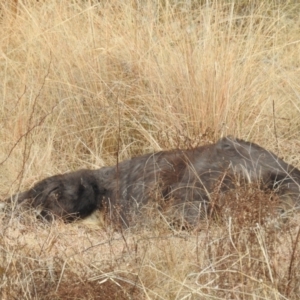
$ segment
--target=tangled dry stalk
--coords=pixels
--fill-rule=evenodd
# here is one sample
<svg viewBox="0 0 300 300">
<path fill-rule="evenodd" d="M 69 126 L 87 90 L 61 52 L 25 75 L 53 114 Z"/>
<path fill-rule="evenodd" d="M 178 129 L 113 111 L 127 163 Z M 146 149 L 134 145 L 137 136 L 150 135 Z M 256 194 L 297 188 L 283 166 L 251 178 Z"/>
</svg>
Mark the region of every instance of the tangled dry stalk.
<svg viewBox="0 0 300 300">
<path fill-rule="evenodd" d="M 272 151 L 292 165 L 300 167 L 298 152 L 299 140 L 299 7 L 292 1 L 253 1 L 251 6 L 247 1 L 190 1 L 186 3 L 175 1 L 26 1 L 18 0 L 16 12 L 6 2 L 0 3 L 0 66 L 1 82 L 0 121 L 0 194 L 3 199 L 17 190 L 24 190 L 44 177 L 81 168 L 94 169 L 116 163 L 130 157 L 164 149 L 193 147 L 214 142 L 221 136 L 232 135 L 255 142 Z M 87 223 L 66 224 L 57 221 L 50 225 L 36 219 L 34 212 L 16 208 L 1 212 L 0 267 L 0 294 L 2 299 L 252 299 L 299 299 L 299 216 L 292 214 L 286 222 L 277 221 L 271 209 L 276 203 L 277 196 L 263 193 L 254 186 L 230 192 L 219 206 L 213 219 L 202 221 L 198 231 L 181 231 L 173 228 L 154 210 L 149 212 L 149 222 L 145 227 L 116 232 L 101 228 L 96 224 L 100 219 L 96 216 Z"/>
</svg>

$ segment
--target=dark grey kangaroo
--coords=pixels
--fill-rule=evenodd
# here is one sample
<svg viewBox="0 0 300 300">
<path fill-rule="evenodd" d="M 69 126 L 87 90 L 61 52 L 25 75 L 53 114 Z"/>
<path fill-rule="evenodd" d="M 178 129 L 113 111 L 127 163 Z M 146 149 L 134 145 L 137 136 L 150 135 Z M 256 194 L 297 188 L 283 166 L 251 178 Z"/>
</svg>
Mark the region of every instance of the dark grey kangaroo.
<svg viewBox="0 0 300 300">
<path fill-rule="evenodd" d="M 194 226 L 198 221 L 200 215 L 209 211 L 210 195 L 214 192 L 223 193 L 227 190 L 234 188 L 237 181 L 246 184 L 252 182 L 258 183 L 261 188 L 273 190 L 283 199 L 290 198 L 296 207 L 300 204 L 300 170 L 286 163 L 274 154 L 255 144 L 231 137 L 224 137 L 214 144 L 202 146 L 194 149 L 163 151 L 133 158 L 122 162 L 115 166 L 101 168 L 97 170 L 81 170 L 61 175 L 56 175 L 45 179 L 37 183 L 30 190 L 12 197 L 20 203 L 27 199 L 31 200 L 31 206 L 42 208 L 42 215 L 49 219 L 52 215 L 64 218 L 67 221 L 71 221 L 75 218 L 84 218 L 97 209 L 104 210 L 112 221 L 121 223 L 125 227 L 133 224 L 143 208 L 155 199 L 159 199 L 165 203 L 171 203 L 182 215 L 186 222 Z"/>
</svg>

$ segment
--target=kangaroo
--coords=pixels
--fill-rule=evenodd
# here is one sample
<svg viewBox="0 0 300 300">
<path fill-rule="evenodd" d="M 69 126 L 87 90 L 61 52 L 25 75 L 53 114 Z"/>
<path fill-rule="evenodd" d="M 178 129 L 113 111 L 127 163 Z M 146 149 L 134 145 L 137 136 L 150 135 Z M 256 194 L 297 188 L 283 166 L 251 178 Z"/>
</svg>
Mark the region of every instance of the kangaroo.
<svg viewBox="0 0 300 300">
<path fill-rule="evenodd" d="M 27 191 L 12 197 L 20 204 L 28 198 L 32 207 L 42 207 L 42 215 L 48 219 L 53 215 L 63 218 L 67 221 L 72 221 L 76 218 L 84 218 L 97 209 L 105 211 L 113 222 L 120 222 L 122 226 L 126 227 L 134 223 L 140 212 L 152 201 L 158 198 L 165 204 L 171 203 L 189 224 L 194 225 L 208 212 L 212 193 L 222 193 L 235 188 L 237 182 L 244 184 L 255 182 L 262 189 L 275 191 L 284 201 L 291 200 L 295 206 L 299 206 L 300 190 L 300 170 L 288 164 L 273 153 L 254 143 L 231 137 L 225 137 L 213 144 L 206 145 L 193 149 L 181 150 L 177 149 L 152 153 L 126 160 L 114 166 L 104 167 L 97 170 L 82 170 L 46 178 L 36 184 Z"/>
</svg>

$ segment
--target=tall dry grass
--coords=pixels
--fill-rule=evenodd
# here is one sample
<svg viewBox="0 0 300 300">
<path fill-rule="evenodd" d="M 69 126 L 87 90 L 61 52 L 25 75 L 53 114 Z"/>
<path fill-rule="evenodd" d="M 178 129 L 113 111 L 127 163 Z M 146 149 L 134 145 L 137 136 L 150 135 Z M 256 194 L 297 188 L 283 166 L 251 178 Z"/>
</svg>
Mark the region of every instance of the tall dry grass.
<svg viewBox="0 0 300 300">
<path fill-rule="evenodd" d="M 0 36 L 0 121 L 0 194 L 4 197 L 49 175 L 85 167 L 96 168 L 142 153 L 177 147 L 191 147 L 216 140 L 221 136 L 230 134 L 246 139 L 250 139 L 275 152 L 294 165 L 300 167 L 297 149 L 299 145 L 300 99 L 299 73 L 300 69 L 300 31 L 299 6 L 291 1 L 252 2 L 208 1 L 62 1 L 14 1 L 16 8 L 8 1 L 1 3 Z M 245 208 L 243 204 L 232 209 L 232 213 L 220 223 L 204 224 L 201 233 L 174 232 L 160 218 L 147 230 L 119 234 L 78 224 L 66 225 L 59 222 L 51 225 L 36 221 L 31 212 L 2 212 L 0 252 L 1 299 L 155 299 L 268 299 L 298 299 L 300 292 L 298 287 L 299 277 L 298 223 L 281 227 L 267 227 L 253 216 L 250 223 L 237 218 Z M 250 198 L 256 206 L 264 195 L 248 196 L 247 191 L 230 196 L 233 203 Z"/>
</svg>

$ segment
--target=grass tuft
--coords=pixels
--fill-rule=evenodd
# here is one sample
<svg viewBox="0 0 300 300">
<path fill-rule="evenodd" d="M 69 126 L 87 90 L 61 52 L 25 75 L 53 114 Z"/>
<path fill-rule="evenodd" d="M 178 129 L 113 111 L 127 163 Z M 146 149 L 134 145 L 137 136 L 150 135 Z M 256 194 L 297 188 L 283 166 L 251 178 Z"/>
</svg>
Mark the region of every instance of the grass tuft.
<svg viewBox="0 0 300 300">
<path fill-rule="evenodd" d="M 219 137 L 231 134 L 257 143 L 274 152 L 296 167 L 300 167 L 300 161 L 296 150 L 299 145 L 300 114 L 299 57 L 300 25 L 298 1 L 130 1 L 57 1 L 20 1 L 5 1 L 0 4 L 0 121 L 0 195 L 3 199 L 19 190 L 23 190 L 46 176 L 82 168 L 97 168 L 144 153 L 165 149 L 193 147 L 216 141 Z M 251 185 L 228 193 L 221 199 L 217 193 L 212 195 L 213 215 L 194 231 L 183 230 L 170 226 L 157 210 L 150 210 L 149 224 L 122 232 L 114 232 L 108 228 L 82 223 L 66 225 L 59 221 L 50 225 L 37 220 L 34 212 L 15 208 L 0 213 L 0 299 L 300 299 L 299 216 L 293 214 L 288 220 L 276 217 L 281 200 L 269 193 L 263 193 Z"/>
</svg>

